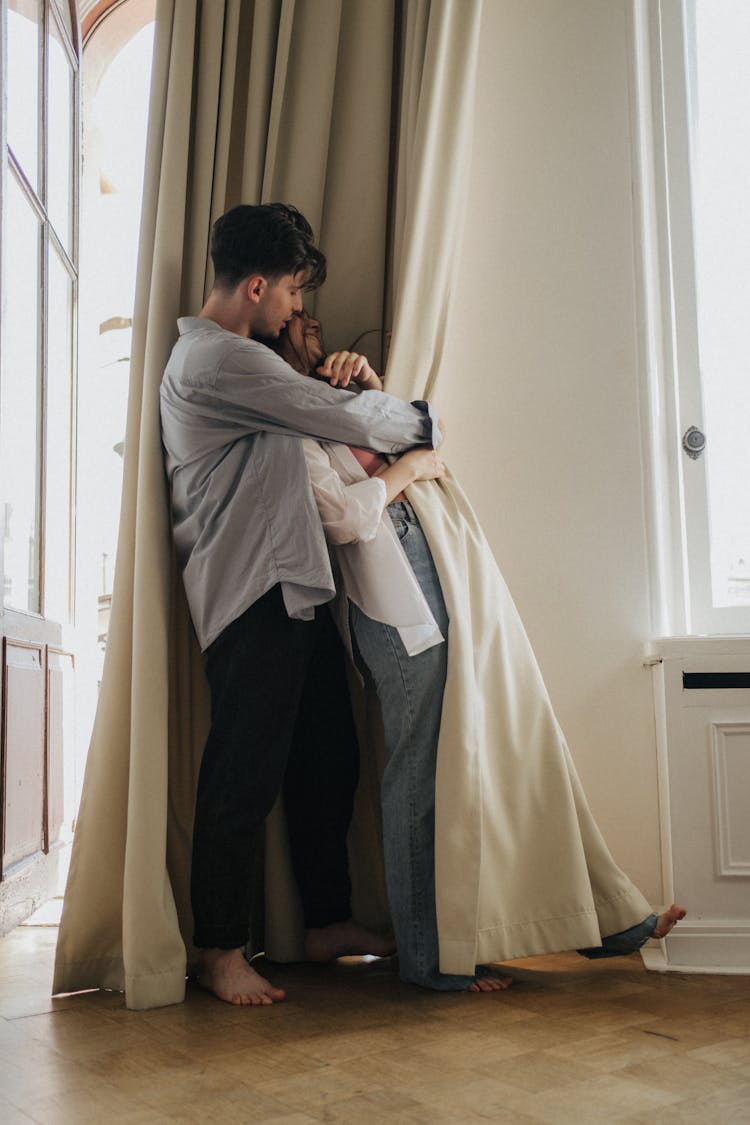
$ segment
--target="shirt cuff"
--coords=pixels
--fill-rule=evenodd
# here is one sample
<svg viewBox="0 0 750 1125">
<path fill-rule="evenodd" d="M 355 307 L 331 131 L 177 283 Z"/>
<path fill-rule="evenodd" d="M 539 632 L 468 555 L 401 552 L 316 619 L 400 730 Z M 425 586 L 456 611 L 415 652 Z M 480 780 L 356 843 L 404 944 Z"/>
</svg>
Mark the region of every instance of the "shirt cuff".
<svg viewBox="0 0 750 1125">
<path fill-rule="evenodd" d="M 438 425 L 439 416 L 435 407 L 430 403 L 425 400 L 415 400 L 410 404 L 428 415 L 431 428 L 431 436 L 427 439 L 433 449 L 437 449 L 443 440 L 443 436 Z"/>
<path fill-rule="evenodd" d="M 377 476 L 374 476 L 369 479 L 380 485 L 381 496 L 380 494 L 381 511 L 380 515 L 381 519 L 387 505 L 387 487 L 385 482 Z"/>
</svg>

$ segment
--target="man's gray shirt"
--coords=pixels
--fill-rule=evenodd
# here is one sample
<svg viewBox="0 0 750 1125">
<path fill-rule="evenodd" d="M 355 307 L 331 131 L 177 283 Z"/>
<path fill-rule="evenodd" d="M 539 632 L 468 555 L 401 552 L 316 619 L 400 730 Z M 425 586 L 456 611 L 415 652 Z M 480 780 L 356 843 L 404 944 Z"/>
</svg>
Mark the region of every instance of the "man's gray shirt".
<svg viewBox="0 0 750 1125">
<path fill-rule="evenodd" d="M 228 331 L 206 318 L 182 318 L 178 323 L 180 333 L 165 370 L 160 393 L 162 436 L 171 491 L 174 537 L 192 618 L 201 648 L 206 649 L 233 620 L 276 584 L 280 584 L 287 613 L 296 618 L 311 618 L 314 606 L 328 601 L 335 592 L 326 544 L 310 484 L 300 437 L 307 436 L 369 448 L 384 453 L 397 453 L 417 444 L 439 445 L 440 437 L 434 414 L 426 403 L 408 404 L 379 391 L 352 393 L 300 375 L 266 346 Z"/>
</svg>

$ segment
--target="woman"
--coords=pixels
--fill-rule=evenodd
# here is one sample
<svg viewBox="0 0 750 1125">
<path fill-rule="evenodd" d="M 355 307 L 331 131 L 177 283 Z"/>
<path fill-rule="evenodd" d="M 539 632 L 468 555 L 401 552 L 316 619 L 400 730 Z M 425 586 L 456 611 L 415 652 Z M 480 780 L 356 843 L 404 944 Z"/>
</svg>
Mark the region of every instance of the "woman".
<svg viewBox="0 0 750 1125">
<path fill-rule="evenodd" d="M 506 987 L 510 981 L 478 965 L 471 974 L 440 971 L 450 959 L 439 942 L 435 888 L 435 787 L 442 712 L 448 665 L 449 617 L 432 554 L 417 517 L 403 490 L 416 481 L 444 480 L 447 472 L 436 451 L 421 449 L 408 452 L 389 465 L 383 457 L 364 450 L 304 440 L 312 487 L 325 531 L 341 573 L 341 585 L 347 597 L 352 650 L 361 672 L 374 686 L 380 702 L 387 756 L 381 788 L 386 879 L 402 979 L 434 989 L 488 991 Z M 676 905 L 657 917 L 613 862 L 600 838 L 589 849 L 596 857 L 596 871 L 592 877 L 592 898 L 598 900 L 600 920 L 625 920 L 626 926 L 580 951 L 591 958 L 635 952 L 650 936 L 663 937 L 686 912 Z M 364 391 L 382 389 L 382 382 L 363 356 L 341 351 L 325 361 L 319 323 L 304 313 L 291 320 L 277 350 L 299 373 L 326 378 L 333 385 Z M 554 757 L 561 776 L 573 770 L 540 681 L 534 703 L 537 715 L 528 730 L 538 729 L 547 768 Z M 514 957 L 565 948 L 554 916 L 526 921 L 523 936 L 487 948 L 512 949 Z M 529 810 L 556 806 L 529 771 L 527 794 Z M 595 835 L 587 808 L 582 814 L 582 837 Z M 568 783 L 575 803 L 582 804 L 575 776 Z M 565 847 L 572 828 L 562 824 L 556 831 Z M 525 832 L 533 831 L 533 810 L 525 816 Z M 589 917 L 586 925 L 566 932 L 591 934 Z M 568 912 L 573 919 L 578 911 L 574 904 Z M 453 848 L 461 849 L 460 832 Z M 467 848 L 466 864 L 473 861 Z"/>
</svg>

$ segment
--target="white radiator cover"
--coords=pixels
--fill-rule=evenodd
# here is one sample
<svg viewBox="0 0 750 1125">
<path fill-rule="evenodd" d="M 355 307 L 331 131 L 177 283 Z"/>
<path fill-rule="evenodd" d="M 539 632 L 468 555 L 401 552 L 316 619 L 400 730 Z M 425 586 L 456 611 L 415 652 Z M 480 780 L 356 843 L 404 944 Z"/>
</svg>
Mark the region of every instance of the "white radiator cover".
<svg viewBox="0 0 750 1125">
<path fill-rule="evenodd" d="M 665 940 L 649 943 L 642 952 L 648 969 L 690 972 L 750 973 L 750 687 L 729 686 L 685 687 L 686 674 L 750 674 L 750 637 L 686 637 L 656 640 L 648 647 L 646 661 L 653 669 L 656 710 L 663 884 L 666 898 L 687 907 L 688 915 Z"/>
</svg>

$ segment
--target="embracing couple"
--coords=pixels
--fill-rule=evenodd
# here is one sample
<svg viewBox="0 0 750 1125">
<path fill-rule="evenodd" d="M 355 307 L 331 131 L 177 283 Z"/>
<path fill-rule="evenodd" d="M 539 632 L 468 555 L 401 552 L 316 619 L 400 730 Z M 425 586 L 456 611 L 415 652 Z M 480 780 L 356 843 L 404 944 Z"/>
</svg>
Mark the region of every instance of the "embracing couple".
<svg viewBox="0 0 750 1125">
<path fill-rule="evenodd" d="M 319 324 L 303 311 L 303 294 L 325 281 L 326 262 L 303 215 L 288 205 L 238 206 L 216 221 L 211 237 L 215 283 L 198 317 L 184 318 L 161 387 L 162 437 L 170 486 L 176 551 L 211 691 L 211 722 L 199 775 L 194 826 L 191 885 L 195 945 L 201 952 L 200 982 L 221 999 L 234 1004 L 268 1005 L 285 997 L 244 958 L 265 819 L 282 793 L 291 859 L 304 915 L 307 957 L 318 962 L 353 953 L 397 956 L 402 980 L 438 990 L 495 991 L 509 986 L 509 978 L 481 963 L 465 973 L 442 972 L 435 883 L 435 784 L 452 627 L 429 543 L 405 492 L 412 482 L 443 479 L 442 425 L 426 402 L 405 403 L 387 394 L 364 356 L 346 350 L 325 355 Z M 393 934 L 372 933 L 351 917 L 347 838 L 359 774 L 359 751 L 348 688 L 347 660 L 378 696 L 386 753 L 381 789 L 384 860 Z M 676 905 L 657 915 L 597 843 L 601 858 L 591 893 L 606 933 L 572 929 L 601 943 L 579 950 L 589 957 L 633 953 L 649 936 L 663 937 L 685 912 Z M 526 953 L 557 949 L 553 918 L 548 936 L 537 931 Z M 536 778 L 529 776 L 528 817 L 534 817 Z M 490 619 L 496 607 L 479 607 Z M 487 697 L 487 709 L 504 704 Z"/>
</svg>

